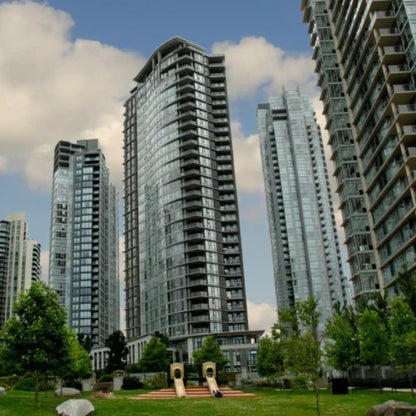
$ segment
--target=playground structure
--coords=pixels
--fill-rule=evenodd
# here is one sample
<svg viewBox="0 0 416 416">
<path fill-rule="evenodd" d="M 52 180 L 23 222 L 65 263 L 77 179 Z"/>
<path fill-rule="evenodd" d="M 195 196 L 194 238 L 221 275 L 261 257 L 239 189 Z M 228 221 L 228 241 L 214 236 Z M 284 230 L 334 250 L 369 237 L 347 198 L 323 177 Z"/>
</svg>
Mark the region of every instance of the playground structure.
<svg viewBox="0 0 416 416">
<path fill-rule="evenodd" d="M 184 372 L 184 367 L 182 363 L 175 363 L 170 365 L 170 377 L 174 380 L 174 384 L 176 392 L 176 396 L 179 398 L 183 398 L 186 397 L 186 393 L 184 384 L 183 380 Z"/>
<path fill-rule="evenodd" d="M 184 382 L 184 365 L 181 363 L 175 363 L 170 365 L 170 377 L 174 382 L 174 387 L 170 388 L 162 389 L 158 391 L 147 393 L 132 397 L 132 399 L 164 399 L 187 398 L 195 399 L 196 398 L 208 398 L 213 397 L 236 398 L 248 397 L 252 398 L 257 396 L 253 394 L 231 389 L 227 387 L 221 388 L 221 393 L 218 387 L 216 380 L 216 364 L 212 362 L 207 362 L 203 364 L 203 376 L 206 380 L 208 386 L 191 386 L 185 387 Z M 217 395 L 213 394 L 217 391 Z"/>
<path fill-rule="evenodd" d="M 216 380 L 216 364 L 213 362 L 207 362 L 203 363 L 203 377 L 205 377 L 207 382 L 208 387 L 211 394 L 214 395 L 214 392 L 219 392 L 219 389 Z"/>
</svg>

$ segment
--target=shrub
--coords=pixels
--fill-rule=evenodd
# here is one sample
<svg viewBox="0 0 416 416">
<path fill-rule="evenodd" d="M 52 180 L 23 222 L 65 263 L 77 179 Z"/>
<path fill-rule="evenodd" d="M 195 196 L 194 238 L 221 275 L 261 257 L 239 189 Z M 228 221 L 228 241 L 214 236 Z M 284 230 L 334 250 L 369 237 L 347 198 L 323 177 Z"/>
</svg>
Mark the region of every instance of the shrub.
<svg viewBox="0 0 416 416">
<path fill-rule="evenodd" d="M 132 390 L 139 389 L 143 388 L 143 383 L 136 377 L 125 377 L 123 382 L 122 389 L 125 390 Z"/>
<path fill-rule="evenodd" d="M 160 389 L 165 388 L 167 387 L 167 383 L 166 374 L 164 373 L 159 373 L 152 378 L 148 380 L 147 381 L 147 385 L 152 389 Z"/>
<path fill-rule="evenodd" d="M 14 390 L 27 391 L 35 391 L 35 382 L 33 378 L 31 377 L 27 377 L 20 379 L 17 383 L 14 388 Z M 53 386 L 46 381 L 42 380 L 39 385 L 39 391 L 42 391 L 53 390 Z"/>
<path fill-rule="evenodd" d="M 99 382 L 112 382 L 113 380 L 113 375 L 111 374 L 104 374 L 100 377 L 99 378 Z"/>
<path fill-rule="evenodd" d="M 135 364 L 130 364 L 125 367 L 126 374 L 127 373 L 138 373 L 140 372 L 140 368 L 138 363 L 133 363 Z"/>
<path fill-rule="evenodd" d="M 220 385 L 223 385 L 234 386 L 236 381 L 236 376 L 237 372 L 229 371 L 220 371 L 218 375 L 218 381 Z"/>
<path fill-rule="evenodd" d="M 1 377 L 0 380 L 0 386 L 4 387 L 6 390 L 14 388 L 17 383 L 21 378 L 20 376 L 12 375 L 14 376 L 9 376 Z"/>
<path fill-rule="evenodd" d="M 308 377 L 304 375 L 299 375 L 290 380 L 291 389 L 296 390 L 304 390 L 308 389 L 309 385 L 308 384 Z"/>
</svg>

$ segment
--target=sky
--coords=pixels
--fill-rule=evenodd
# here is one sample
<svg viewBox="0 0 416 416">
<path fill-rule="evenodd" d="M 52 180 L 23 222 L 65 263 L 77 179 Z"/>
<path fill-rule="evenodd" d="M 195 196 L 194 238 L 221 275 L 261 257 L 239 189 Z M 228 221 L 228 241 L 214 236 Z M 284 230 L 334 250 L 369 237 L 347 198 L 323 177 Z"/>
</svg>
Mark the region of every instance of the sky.
<svg viewBox="0 0 416 416">
<path fill-rule="evenodd" d="M 14 213 L 24 211 L 29 225 L 29 237 L 42 243 L 42 275 L 47 277 L 48 263 L 50 208 L 53 150 L 58 141 L 96 138 L 100 140 L 113 180 L 122 194 L 122 142 L 123 104 L 134 84 L 132 80 L 156 48 L 172 37 L 179 36 L 204 47 L 207 53 L 225 54 L 233 141 L 240 212 L 250 329 L 268 328 L 276 319 L 276 304 L 270 244 L 259 145 L 256 127 L 256 106 L 282 91 L 283 86 L 287 89 L 299 87 L 301 92 L 310 97 L 317 110 L 317 119 L 323 122 L 306 24 L 301 23 L 300 0 L 258 0 L 251 2 L 236 0 L 52 0 L 48 2 L 32 1 L 0 1 L 0 141 L 0 220 Z"/>
</svg>

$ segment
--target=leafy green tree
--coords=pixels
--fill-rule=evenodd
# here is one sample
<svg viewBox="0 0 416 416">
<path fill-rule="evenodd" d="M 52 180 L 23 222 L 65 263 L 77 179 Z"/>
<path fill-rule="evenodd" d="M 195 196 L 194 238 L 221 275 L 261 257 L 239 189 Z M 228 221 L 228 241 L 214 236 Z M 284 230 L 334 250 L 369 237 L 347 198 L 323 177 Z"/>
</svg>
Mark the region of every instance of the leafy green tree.
<svg viewBox="0 0 416 416">
<path fill-rule="evenodd" d="M 396 365 L 396 369 L 400 372 L 407 373 L 411 387 L 412 398 L 414 397 L 413 378 L 413 373 L 416 368 L 416 319 L 409 305 L 402 299 L 395 295 L 390 304 L 390 322 L 389 320 L 391 336 L 390 343 L 392 357 Z"/>
<path fill-rule="evenodd" d="M 165 343 L 161 342 L 159 338 L 154 336 L 151 339 L 147 345 L 139 362 L 139 367 L 141 371 L 146 372 L 152 372 L 165 371 L 169 363 L 169 359 L 167 351 L 167 347 Z"/>
<path fill-rule="evenodd" d="M 67 340 L 66 338 L 68 354 L 62 358 L 58 372 L 56 374 L 63 378 L 65 385 L 73 385 L 74 382 L 91 375 L 91 359 L 88 353 L 81 345 L 78 340 L 78 334 L 67 327 Z"/>
<path fill-rule="evenodd" d="M 106 370 L 109 374 L 110 373 L 116 370 L 124 369 L 126 365 L 126 361 L 128 353 L 127 342 L 125 337 L 122 331 L 118 330 L 112 333 L 105 341 L 105 346 L 110 349 L 108 350 Z"/>
<path fill-rule="evenodd" d="M 91 336 L 82 333 L 78 333 L 77 335 L 78 341 L 83 348 L 89 353 L 90 353 L 93 345 L 92 342 Z"/>
<path fill-rule="evenodd" d="M 320 314 L 318 310 L 318 300 L 311 297 L 304 301 L 296 303 L 294 307 L 282 311 L 279 315 L 280 320 L 279 325 L 276 325 L 273 332 L 275 336 L 279 336 L 283 345 L 284 367 L 289 371 L 295 374 L 305 376 L 312 385 L 313 391 L 315 396 L 317 415 L 320 415 L 320 393 L 318 384 L 320 376 L 322 372 L 322 355 L 318 330 L 318 326 Z"/>
<path fill-rule="evenodd" d="M 381 382 L 381 366 L 387 364 L 389 359 L 389 338 L 388 330 L 382 318 L 376 311 L 367 308 L 361 315 L 359 319 L 359 331 L 360 353 L 360 359 L 362 364 L 376 367 L 380 393 L 382 391 Z"/>
<path fill-rule="evenodd" d="M 260 340 L 260 344 L 257 357 L 257 361 L 256 368 L 259 375 L 266 377 L 273 380 L 279 377 L 283 374 L 284 370 L 284 365 L 283 346 L 281 342 L 273 340 L 269 337 L 265 337 Z"/>
<path fill-rule="evenodd" d="M 210 361 L 216 363 L 217 371 L 221 371 L 225 366 L 228 362 L 221 350 L 219 345 L 212 336 L 207 336 L 204 341 L 200 349 L 193 352 L 193 357 L 195 364 L 201 365 L 202 363 Z"/>
<path fill-rule="evenodd" d="M 20 294 L 19 298 L 14 307 L 15 316 L 6 321 L 0 333 L 0 359 L 3 363 L 7 363 L 8 371 L 13 370 L 18 373 L 30 372 L 35 380 L 35 401 L 38 402 L 39 383 L 41 376 L 46 377 L 47 374 L 59 374 L 61 365 L 69 359 L 69 352 L 68 333 L 65 324 L 66 317 L 64 309 L 59 305 L 57 294 L 43 282 L 39 281 L 33 283 L 28 291 Z"/>
<path fill-rule="evenodd" d="M 169 337 L 165 334 L 158 331 L 157 330 L 154 334 L 155 337 L 159 338 L 160 341 L 164 343 L 168 348 L 170 342 Z"/>
<path fill-rule="evenodd" d="M 356 316 L 352 308 L 348 308 L 340 313 L 336 313 L 332 321 L 327 321 L 326 331 L 326 335 L 330 340 L 325 345 L 324 349 L 328 364 L 334 368 L 342 371 L 347 372 L 359 363 L 359 342 L 357 330 Z"/>
<path fill-rule="evenodd" d="M 398 274 L 398 285 L 402 294 L 403 299 L 407 302 L 411 309 L 414 315 L 416 316 L 416 274 L 409 271 L 407 265 L 403 264 Z"/>
</svg>

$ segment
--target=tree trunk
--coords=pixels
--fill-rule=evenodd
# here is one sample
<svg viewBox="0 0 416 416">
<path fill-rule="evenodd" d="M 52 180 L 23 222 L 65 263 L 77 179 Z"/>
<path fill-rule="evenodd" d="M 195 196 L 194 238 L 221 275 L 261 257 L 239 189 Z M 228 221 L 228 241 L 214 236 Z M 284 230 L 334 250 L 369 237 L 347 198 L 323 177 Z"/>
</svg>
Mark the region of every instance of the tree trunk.
<svg viewBox="0 0 416 416">
<path fill-rule="evenodd" d="M 413 370 L 410 370 L 408 373 L 411 389 L 411 395 L 412 399 L 414 399 L 414 395 L 413 378 Z"/>
<path fill-rule="evenodd" d="M 36 373 L 34 378 L 35 380 L 35 403 L 38 404 L 39 388 L 39 377 Z"/>
<path fill-rule="evenodd" d="M 316 404 L 317 416 L 320 416 L 320 400 L 319 389 L 318 382 L 315 382 L 314 385 L 315 396 L 316 400 Z"/>
<path fill-rule="evenodd" d="M 381 365 L 377 366 L 377 373 L 379 388 L 379 392 L 382 393 L 382 388 L 381 381 L 382 377 L 380 376 L 382 376 L 381 371 L 381 366 L 379 366 Z"/>
</svg>

